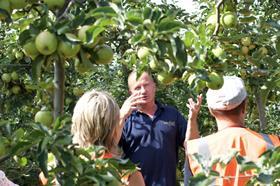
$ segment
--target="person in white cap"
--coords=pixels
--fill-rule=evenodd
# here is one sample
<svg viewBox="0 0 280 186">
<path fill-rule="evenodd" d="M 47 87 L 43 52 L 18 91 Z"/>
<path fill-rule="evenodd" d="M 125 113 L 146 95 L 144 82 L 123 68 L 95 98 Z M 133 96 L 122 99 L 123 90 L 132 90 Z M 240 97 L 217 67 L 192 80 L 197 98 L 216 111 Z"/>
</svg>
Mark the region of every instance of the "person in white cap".
<svg viewBox="0 0 280 186">
<path fill-rule="evenodd" d="M 186 133 L 185 145 L 187 161 L 189 161 L 191 172 L 195 175 L 201 172 L 201 167 L 195 159 L 193 155 L 198 154 L 207 162 L 219 157 L 223 157 L 235 151 L 245 158 L 251 161 L 257 161 L 258 157 L 264 152 L 269 149 L 280 145 L 280 137 L 273 135 L 269 135 L 258 133 L 247 128 L 245 128 L 246 104 L 247 100 L 247 93 L 243 81 L 239 77 L 233 76 L 224 76 L 224 84 L 222 88 L 217 90 L 208 89 L 206 96 L 208 107 L 211 115 L 215 117 L 218 129 L 218 132 L 208 136 L 200 138 L 196 120 L 202 101 L 202 95 L 198 96 L 197 103 L 190 99 L 188 106 L 189 110 L 188 125 Z M 213 170 L 217 171 L 219 174 L 212 184 L 216 185 L 221 185 L 240 186 L 245 185 L 254 174 L 251 170 L 241 173 L 240 168 L 235 158 L 233 158 L 226 166 L 222 166 L 219 164 L 213 165 Z"/>
</svg>

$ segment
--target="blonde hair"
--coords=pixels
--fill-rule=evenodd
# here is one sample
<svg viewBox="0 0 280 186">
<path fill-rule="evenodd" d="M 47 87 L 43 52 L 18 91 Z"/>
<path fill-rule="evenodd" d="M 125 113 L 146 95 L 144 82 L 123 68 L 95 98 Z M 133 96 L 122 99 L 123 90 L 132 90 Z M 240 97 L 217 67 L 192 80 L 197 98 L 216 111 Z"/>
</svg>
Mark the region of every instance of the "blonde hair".
<svg viewBox="0 0 280 186">
<path fill-rule="evenodd" d="M 92 145 L 101 145 L 106 147 L 109 151 L 117 146 L 117 142 L 115 142 L 114 137 L 119 121 L 119 106 L 115 101 L 108 93 L 100 91 L 94 90 L 85 93 L 78 101 L 74 109 L 72 120 L 71 132 L 73 135 L 73 143 L 78 143 L 82 147 L 88 147 Z"/>
</svg>

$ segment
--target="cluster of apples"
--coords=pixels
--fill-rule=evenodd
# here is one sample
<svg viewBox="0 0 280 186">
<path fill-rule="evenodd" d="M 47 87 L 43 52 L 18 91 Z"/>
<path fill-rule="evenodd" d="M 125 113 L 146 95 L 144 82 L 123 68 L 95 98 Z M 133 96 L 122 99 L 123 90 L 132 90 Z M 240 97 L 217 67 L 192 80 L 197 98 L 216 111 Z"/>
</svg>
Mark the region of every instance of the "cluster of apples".
<svg viewBox="0 0 280 186">
<path fill-rule="evenodd" d="M 12 94 L 16 95 L 20 93 L 21 91 L 21 87 L 19 81 L 19 77 L 16 71 L 12 71 L 14 72 L 8 73 L 6 72 L 1 75 L 1 79 L 4 84 L 2 91 L 5 91 L 3 92 L 6 96 L 10 96 Z"/>
<path fill-rule="evenodd" d="M 0 9 L 4 10 L 8 13 L 11 14 L 13 10 L 22 9 L 26 7 L 29 4 L 42 2 L 46 4 L 51 10 L 58 9 L 63 7 L 65 3 L 65 0 L 43 0 L 41 1 L 37 0 L 0 0 Z M 6 18 L 5 17 L 5 15 L 1 14 L 0 17 L 2 19 Z"/>
<path fill-rule="evenodd" d="M 257 48 L 258 52 L 260 55 L 261 56 L 266 56 L 268 53 L 268 49 L 264 46 L 258 47 L 252 42 L 251 38 L 247 36 L 247 37 L 242 38 L 241 41 L 242 46 L 241 49 L 242 54 L 246 56 L 249 55 L 249 52 Z"/>
<path fill-rule="evenodd" d="M 168 85 L 172 83 L 177 79 L 172 72 L 169 71 L 170 67 L 173 66 L 171 61 L 169 59 L 165 59 L 160 61 L 152 54 L 151 49 L 147 48 L 149 47 L 141 46 L 137 51 L 137 56 L 140 60 L 145 61 L 145 60 L 149 62 L 148 64 L 150 68 L 154 71 L 157 71 L 157 75 L 156 77 L 158 82 L 162 83 L 160 84 Z"/>
<path fill-rule="evenodd" d="M 231 11 L 226 11 L 228 12 L 223 13 L 220 18 L 220 22 L 224 28 L 231 28 L 236 26 L 237 22 L 237 15 L 236 13 Z M 215 28 L 217 23 L 217 15 L 215 14 L 213 14 L 209 16 L 207 20 L 206 25 L 211 26 L 209 27 Z"/>
<path fill-rule="evenodd" d="M 63 40 L 58 38 L 56 34 L 51 32 L 48 30 L 44 30 L 37 35 L 33 40 L 29 40 L 23 47 L 24 54 L 34 60 L 38 55 L 51 55 L 57 51 L 58 53 L 66 58 L 71 58 L 76 57 L 80 50 L 82 45 L 87 48 L 92 49 L 92 53 L 96 64 L 108 64 L 112 62 L 113 56 L 113 50 L 107 45 L 103 44 L 99 44 L 99 37 L 95 41 L 89 44 L 86 40 L 86 34 L 88 30 L 92 26 L 88 25 L 83 25 L 85 26 L 80 27 L 76 35 L 72 33 L 66 33 L 65 35 L 67 39 Z M 86 57 L 90 57 L 90 54 Z"/>
</svg>

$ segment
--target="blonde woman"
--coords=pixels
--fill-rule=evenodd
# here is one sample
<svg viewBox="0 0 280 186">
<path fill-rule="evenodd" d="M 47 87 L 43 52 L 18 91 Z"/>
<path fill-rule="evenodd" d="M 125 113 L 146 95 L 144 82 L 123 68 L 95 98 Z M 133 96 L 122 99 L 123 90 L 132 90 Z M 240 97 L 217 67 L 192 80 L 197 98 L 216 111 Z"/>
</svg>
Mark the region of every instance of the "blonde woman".
<svg viewBox="0 0 280 186">
<path fill-rule="evenodd" d="M 115 101 L 110 95 L 105 92 L 94 90 L 85 93 L 78 101 L 74 109 L 74 112 L 72 118 L 72 124 L 71 131 L 73 135 L 73 143 L 77 143 L 81 147 L 89 147 L 93 145 L 102 145 L 106 147 L 108 151 L 106 156 L 113 157 L 119 156 L 118 143 L 120 139 L 120 135 L 122 131 L 122 121 L 120 121 L 120 111 L 119 107 Z M 140 172 L 136 172 L 128 177 L 128 185 L 135 186 L 145 186 L 144 180 Z"/>
</svg>

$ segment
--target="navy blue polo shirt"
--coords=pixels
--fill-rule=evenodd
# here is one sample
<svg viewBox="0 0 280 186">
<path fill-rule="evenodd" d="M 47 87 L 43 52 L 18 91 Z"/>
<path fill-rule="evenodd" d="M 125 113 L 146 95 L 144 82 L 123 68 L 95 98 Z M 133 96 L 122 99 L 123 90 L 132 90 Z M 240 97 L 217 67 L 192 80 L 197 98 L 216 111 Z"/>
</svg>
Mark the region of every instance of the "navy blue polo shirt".
<svg viewBox="0 0 280 186">
<path fill-rule="evenodd" d="M 138 111 L 134 111 L 127 119 L 123 131 L 120 143 L 125 155 L 125 158 L 129 158 L 132 162 L 136 164 L 141 168 L 141 172 L 147 186 L 176 186 L 176 166 L 178 159 L 178 152 L 179 146 L 183 146 L 183 145 L 187 123 L 183 116 L 173 107 L 169 106 L 164 106 L 157 102 L 157 109 L 153 118 L 151 118 L 147 115 Z"/>
</svg>

